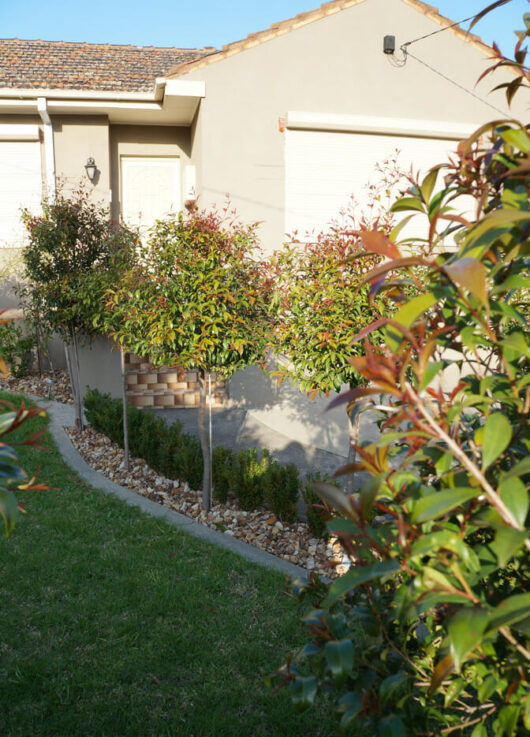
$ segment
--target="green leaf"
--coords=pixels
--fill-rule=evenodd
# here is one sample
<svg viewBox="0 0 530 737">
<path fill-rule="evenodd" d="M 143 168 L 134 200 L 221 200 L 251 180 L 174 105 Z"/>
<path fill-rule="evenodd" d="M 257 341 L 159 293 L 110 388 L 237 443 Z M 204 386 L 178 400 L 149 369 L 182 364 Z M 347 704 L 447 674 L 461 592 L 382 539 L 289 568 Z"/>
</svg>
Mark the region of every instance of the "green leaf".
<svg viewBox="0 0 530 737">
<path fill-rule="evenodd" d="M 331 671 L 334 680 L 340 680 L 345 678 L 351 671 L 353 667 L 355 650 L 352 642 L 349 638 L 338 641 L 333 641 L 327 642 L 324 648 L 324 654 Z"/>
<path fill-rule="evenodd" d="M 4 520 L 6 531 L 6 538 L 10 535 L 16 523 L 18 515 L 18 503 L 13 493 L 7 489 L 0 488 L 0 513 Z"/>
<path fill-rule="evenodd" d="M 384 679 L 381 683 L 379 689 L 379 695 L 380 699 L 383 703 L 394 700 L 401 689 L 406 683 L 408 679 L 407 673 L 402 672 L 398 672 Z"/>
<path fill-rule="evenodd" d="M 502 728 L 502 733 L 507 737 L 512 737 L 515 733 L 519 714 L 521 707 L 520 705 L 509 705 L 503 707 L 499 713 L 498 720 Z"/>
<path fill-rule="evenodd" d="M 341 720 L 340 725 L 341 729 L 346 728 L 359 713 L 362 709 L 362 701 L 358 694 L 353 692 L 347 692 L 339 701 L 339 710 L 345 712 Z"/>
<path fill-rule="evenodd" d="M 528 455 L 516 464 L 509 470 L 503 473 L 501 477 L 503 482 L 507 479 L 517 476 L 521 477 L 527 474 L 530 474 L 530 455 Z"/>
<path fill-rule="evenodd" d="M 492 696 L 495 691 L 497 687 L 497 680 L 492 674 L 488 674 L 484 679 L 480 686 L 478 690 L 478 696 L 480 703 L 484 703 L 486 701 Z"/>
<path fill-rule="evenodd" d="M 348 517 L 353 517 L 353 511 L 350 499 L 342 490 L 331 484 L 324 482 L 313 482 L 312 487 L 318 496 L 327 504 Z"/>
<path fill-rule="evenodd" d="M 425 202 L 428 204 L 435 186 L 437 178 L 439 171 L 439 167 L 435 167 L 425 176 L 421 184 L 420 188 L 421 194 Z"/>
<path fill-rule="evenodd" d="M 509 360 L 517 359 L 521 356 L 530 357 L 530 348 L 521 330 L 517 330 L 508 335 L 501 343 L 506 352 L 507 351 L 514 354 L 514 356 L 509 358 Z"/>
<path fill-rule="evenodd" d="M 386 474 L 380 474 L 374 477 L 373 477 L 366 483 L 362 486 L 358 493 L 361 501 L 361 511 L 364 518 L 366 518 L 371 511 L 373 507 L 382 485 Z"/>
<path fill-rule="evenodd" d="M 516 520 L 520 527 L 524 527 L 530 504 L 530 498 L 529 493 L 522 481 L 516 476 L 509 478 L 504 478 L 501 483 L 498 490 L 501 498 Z"/>
<path fill-rule="evenodd" d="M 459 673 L 460 667 L 467 657 L 481 642 L 488 623 L 488 612 L 482 609 L 465 609 L 460 611 L 448 622 L 448 630 L 450 646 L 450 650 L 454 663 L 455 670 Z"/>
<path fill-rule="evenodd" d="M 475 497 L 479 494 L 479 490 L 467 487 L 458 487 L 456 488 L 435 492 L 416 501 L 413 506 L 411 520 L 415 523 L 422 523 L 444 515 L 448 512 Z"/>
<path fill-rule="evenodd" d="M 472 734 L 471 732 L 471 737 L 488 737 L 488 732 L 486 728 L 483 724 L 477 724 L 473 730 Z"/>
<path fill-rule="evenodd" d="M 314 702 L 317 691 L 317 682 L 315 677 L 311 676 L 306 677 L 298 676 L 291 682 L 290 687 L 291 699 L 293 703 L 298 710 L 302 711 L 310 707 Z"/>
<path fill-rule="evenodd" d="M 482 460 L 482 470 L 489 468 L 499 457 L 509 445 L 512 435 L 512 428 L 507 418 L 499 412 L 495 412 L 488 417 L 484 426 L 483 435 Z"/>
<path fill-rule="evenodd" d="M 380 737 L 408 737 L 402 720 L 396 715 L 392 714 L 385 717 L 379 721 L 379 733 Z"/>
<path fill-rule="evenodd" d="M 435 362 L 429 362 L 426 367 L 423 374 L 420 385 L 420 391 L 425 390 L 432 382 L 440 371 L 443 369 L 444 365 L 443 361 L 439 361 Z"/>
<path fill-rule="evenodd" d="M 352 568 L 345 574 L 333 582 L 330 586 L 323 606 L 329 607 L 341 597 L 360 585 L 367 582 L 394 572 L 399 569 L 399 565 L 397 561 L 393 560 L 385 560 L 367 566 L 363 566 Z"/>
<path fill-rule="evenodd" d="M 526 154 L 530 152 L 530 139 L 525 130 L 511 128 L 500 132 L 500 137 L 509 144 Z"/>
<path fill-rule="evenodd" d="M 462 679 L 456 679 L 451 682 L 447 688 L 444 699 L 444 706 L 447 708 L 462 692 L 466 686 L 466 682 Z"/>
<path fill-rule="evenodd" d="M 424 213 L 424 206 L 420 199 L 416 197 L 405 197 L 398 200 L 391 206 L 390 211 L 393 212 L 416 210 Z"/>
<path fill-rule="evenodd" d="M 496 531 L 495 539 L 490 545 L 497 558 L 498 564 L 501 568 L 505 567 L 512 557 L 523 544 L 527 534 L 526 532 L 510 528 L 504 527 Z"/>
<path fill-rule="evenodd" d="M 490 613 L 490 621 L 488 627 L 488 631 L 494 631 L 504 626 L 509 626 L 519 621 L 524 619 L 530 615 L 530 593 L 514 595 L 503 601 Z"/>
<path fill-rule="evenodd" d="M 401 307 L 393 317 L 394 321 L 406 327 L 408 327 L 422 314 L 437 302 L 437 298 L 431 293 L 427 293 L 418 295 Z M 385 341 L 391 350 L 396 350 L 400 343 L 403 336 L 390 325 L 385 331 L 386 336 Z"/>
<path fill-rule="evenodd" d="M 479 300 L 484 306 L 488 305 L 486 286 L 486 270 L 483 264 L 479 261 L 473 258 L 461 258 L 454 262 L 444 266 L 444 270 L 451 280 L 463 287 Z"/>
</svg>

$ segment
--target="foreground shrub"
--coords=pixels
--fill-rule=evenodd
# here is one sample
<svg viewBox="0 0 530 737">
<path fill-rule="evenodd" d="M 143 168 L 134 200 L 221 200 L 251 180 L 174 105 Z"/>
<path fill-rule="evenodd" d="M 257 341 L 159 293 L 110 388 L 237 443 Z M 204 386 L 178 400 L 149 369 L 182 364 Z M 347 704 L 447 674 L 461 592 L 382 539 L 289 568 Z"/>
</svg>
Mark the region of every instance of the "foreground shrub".
<svg viewBox="0 0 530 737">
<path fill-rule="evenodd" d="M 530 189 L 528 128 L 511 120 L 487 125 L 460 146 L 458 159 L 453 164 L 432 169 L 393 209 L 423 213 L 427 220 L 424 240 L 402 244 L 379 233 L 376 243 L 379 254 L 384 248 L 388 259 L 366 276 L 378 289 L 389 274 L 391 286 L 414 287 L 416 297 L 404 300 L 392 320 L 381 319 L 355 336 L 359 342 L 375 330 L 383 330 L 383 340 L 374 347 L 364 340 L 364 354 L 351 358 L 351 365 L 368 384 L 365 395 L 386 408 L 379 441 L 357 447 L 358 462 L 348 470 L 366 470 L 373 478 L 351 497 L 324 482 L 314 484 L 318 493 L 339 515 L 326 526 L 340 536 L 351 570 L 328 586 L 315 579 L 296 583 L 302 603 L 311 607 L 304 619 L 310 642 L 281 670 L 281 678 L 290 685 L 294 702 L 304 709 L 321 693 L 334 700 L 343 729 L 355 733 L 364 728 L 374 735 L 424 735 L 465 734 L 474 737 L 521 737 L 530 730 L 530 602 L 529 458 L 530 350 L 528 329 Z M 473 221 L 450 212 L 461 194 L 474 197 Z M 460 369 L 459 381 L 447 388 L 444 371 L 449 367 Z M 358 395 L 350 390 L 336 403 L 358 401 Z M 442 191 L 434 193 L 441 168 L 446 178 Z M 363 237 L 368 250 L 375 244 L 373 231 Z M 363 640 L 356 639 L 360 628 L 366 633 Z M 451 248 L 454 233 L 458 249 Z"/>
<path fill-rule="evenodd" d="M 13 376 L 19 378 L 27 375 L 31 368 L 33 355 L 32 353 L 36 346 L 35 334 L 27 333 L 19 326 L 10 321 L 5 324 L 0 324 L 0 357 L 4 360 Z"/>
</svg>

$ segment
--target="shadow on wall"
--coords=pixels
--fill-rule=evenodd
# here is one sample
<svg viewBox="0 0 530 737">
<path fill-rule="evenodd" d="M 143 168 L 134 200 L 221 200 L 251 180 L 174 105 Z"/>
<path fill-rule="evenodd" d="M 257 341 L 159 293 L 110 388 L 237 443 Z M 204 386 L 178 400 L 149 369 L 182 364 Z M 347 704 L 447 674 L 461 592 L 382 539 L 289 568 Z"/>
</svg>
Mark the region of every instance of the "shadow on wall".
<svg viewBox="0 0 530 737">
<path fill-rule="evenodd" d="M 230 381 L 229 390 L 231 405 L 247 410 L 250 416 L 272 429 L 306 446 L 311 446 L 338 456 L 347 457 L 349 449 L 347 416 L 344 407 L 326 411 L 329 404 L 337 394 L 331 392 L 329 396 L 318 396 L 313 400 L 287 379 L 278 387 L 275 379 L 265 374 L 257 367 L 252 367 L 236 374 Z M 360 436 L 362 441 L 376 439 L 378 431 L 371 413 L 362 413 L 361 418 L 361 429 Z"/>
</svg>

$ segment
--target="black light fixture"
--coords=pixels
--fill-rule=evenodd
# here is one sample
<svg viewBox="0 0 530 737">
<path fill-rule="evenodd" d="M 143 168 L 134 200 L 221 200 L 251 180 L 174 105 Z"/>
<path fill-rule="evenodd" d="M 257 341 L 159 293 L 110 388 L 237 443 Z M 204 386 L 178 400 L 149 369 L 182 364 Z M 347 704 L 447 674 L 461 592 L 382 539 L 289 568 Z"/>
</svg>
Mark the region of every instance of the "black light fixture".
<svg viewBox="0 0 530 737">
<path fill-rule="evenodd" d="M 390 55 L 394 54 L 395 50 L 395 35 L 386 35 L 384 38 L 384 46 L 383 50 L 385 54 Z"/>
<path fill-rule="evenodd" d="M 97 167 L 95 161 L 93 157 L 89 157 L 86 164 L 85 165 L 86 172 L 88 177 L 90 181 L 93 181 L 97 170 Z"/>
</svg>

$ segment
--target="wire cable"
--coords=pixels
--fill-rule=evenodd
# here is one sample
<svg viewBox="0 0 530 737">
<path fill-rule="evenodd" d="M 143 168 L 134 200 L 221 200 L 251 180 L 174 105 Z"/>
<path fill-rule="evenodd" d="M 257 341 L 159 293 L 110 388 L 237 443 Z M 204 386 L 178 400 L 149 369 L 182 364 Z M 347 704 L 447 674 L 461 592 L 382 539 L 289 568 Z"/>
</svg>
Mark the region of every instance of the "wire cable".
<svg viewBox="0 0 530 737">
<path fill-rule="evenodd" d="M 402 49 L 420 41 L 460 25 L 476 17 L 476 14 L 471 16 L 460 21 L 422 36 L 405 43 L 401 46 L 401 50 Z"/>
<path fill-rule="evenodd" d="M 409 56 L 436 74 L 468 94 L 475 98 L 475 99 L 488 106 L 505 117 L 511 117 L 507 112 L 502 110 L 484 99 L 470 90 L 444 74 L 424 61 L 414 55 L 409 51 L 403 47 L 400 47 L 407 58 Z"/>
</svg>

